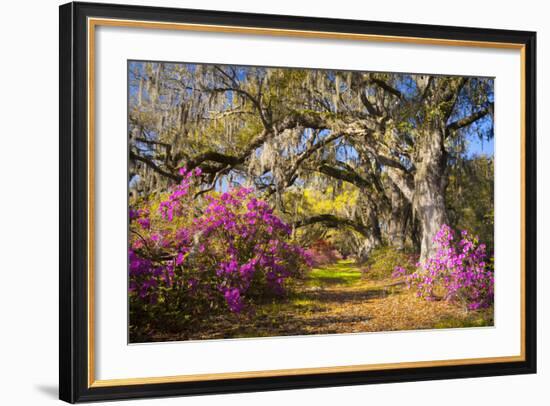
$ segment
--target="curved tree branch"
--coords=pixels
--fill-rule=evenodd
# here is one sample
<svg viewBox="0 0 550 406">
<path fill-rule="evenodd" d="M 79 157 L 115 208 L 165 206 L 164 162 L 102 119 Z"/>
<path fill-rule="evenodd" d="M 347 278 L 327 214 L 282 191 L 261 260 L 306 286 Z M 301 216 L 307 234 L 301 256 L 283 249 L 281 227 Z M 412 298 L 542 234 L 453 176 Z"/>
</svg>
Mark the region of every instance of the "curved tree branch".
<svg viewBox="0 0 550 406">
<path fill-rule="evenodd" d="M 390 85 L 386 82 L 380 79 L 376 78 L 372 78 L 371 77 L 370 82 L 376 85 L 399 99 L 402 99 L 403 97 L 402 93 L 398 90 Z"/>
<path fill-rule="evenodd" d="M 327 227 L 333 228 L 344 227 L 349 227 L 353 229 L 361 234 L 365 236 L 370 236 L 370 228 L 361 223 L 354 221 L 350 219 L 338 217 L 334 215 L 330 214 L 322 214 L 309 217 L 295 222 L 293 227 L 298 228 L 319 223 L 323 223 Z"/>
<path fill-rule="evenodd" d="M 320 172 L 328 176 L 348 182 L 360 188 L 368 188 L 372 184 L 355 172 L 345 169 L 339 169 L 335 167 L 329 165 L 325 162 L 321 162 L 321 163 L 316 169 Z"/>
<path fill-rule="evenodd" d="M 129 154 L 129 158 L 143 163 L 158 173 L 164 176 L 177 182 L 181 181 L 182 177 L 173 173 L 167 171 L 158 166 L 154 161 L 150 159 L 137 154 L 130 150 Z"/>
<path fill-rule="evenodd" d="M 472 114 L 472 115 L 468 116 L 448 124 L 446 128 L 448 132 L 454 131 L 467 126 L 484 117 L 489 114 L 493 113 L 494 104 L 490 102 L 489 106 Z"/>
</svg>

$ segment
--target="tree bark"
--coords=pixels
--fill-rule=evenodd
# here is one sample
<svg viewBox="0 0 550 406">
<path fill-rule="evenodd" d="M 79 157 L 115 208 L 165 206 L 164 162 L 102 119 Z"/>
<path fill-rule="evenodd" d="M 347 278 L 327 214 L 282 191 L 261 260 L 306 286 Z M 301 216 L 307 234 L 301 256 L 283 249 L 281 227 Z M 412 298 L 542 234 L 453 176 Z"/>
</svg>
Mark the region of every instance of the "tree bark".
<svg viewBox="0 0 550 406">
<path fill-rule="evenodd" d="M 408 204 L 405 200 L 398 187 L 393 184 L 391 186 L 391 211 L 388 226 L 388 239 L 390 245 L 400 250 L 404 249 L 406 235 L 407 217 L 407 208 Z"/>
<path fill-rule="evenodd" d="M 363 240 L 363 244 L 359 248 L 357 254 L 356 253 L 358 262 L 363 263 L 367 261 L 369 257 L 372 250 L 380 246 L 381 242 L 379 238 L 377 238 L 374 234 L 367 237 Z"/>
<path fill-rule="evenodd" d="M 360 247 L 356 255 L 359 262 L 365 262 L 369 257 L 372 250 L 382 245 L 382 234 L 380 226 L 378 212 L 372 201 L 367 197 L 363 215 L 367 218 L 370 228 L 370 232 L 363 241 L 363 243 Z"/>
<path fill-rule="evenodd" d="M 297 228 L 303 227 L 314 224 L 321 223 L 328 227 L 332 228 L 345 227 L 349 227 L 353 229 L 359 233 L 365 236 L 370 236 L 372 232 L 370 228 L 362 223 L 357 221 L 352 220 L 347 218 L 340 217 L 330 214 L 319 214 L 303 219 L 299 220 L 294 223 L 294 227 Z"/>
<path fill-rule="evenodd" d="M 425 133 L 420 141 L 420 145 L 414 180 L 415 189 L 414 204 L 414 209 L 420 223 L 422 236 L 421 237 L 421 246 L 420 261 L 422 262 L 435 253 L 433 240 L 441 225 L 447 223 L 447 216 L 445 200 L 445 176 L 446 154 L 444 148 L 444 132 L 438 129 L 432 129 Z"/>
</svg>

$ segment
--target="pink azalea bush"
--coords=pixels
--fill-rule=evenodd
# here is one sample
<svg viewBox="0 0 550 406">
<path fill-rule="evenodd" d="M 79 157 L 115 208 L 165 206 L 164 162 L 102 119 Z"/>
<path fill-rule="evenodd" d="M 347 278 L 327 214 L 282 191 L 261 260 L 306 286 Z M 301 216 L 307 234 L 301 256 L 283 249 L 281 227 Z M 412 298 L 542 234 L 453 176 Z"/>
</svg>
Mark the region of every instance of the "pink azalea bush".
<svg viewBox="0 0 550 406">
<path fill-rule="evenodd" d="M 306 252 L 309 257 L 310 261 L 313 266 L 320 266 L 334 263 L 343 258 L 342 256 L 338 251 L 331 242 L 324 239 L 319 239 L 310 245 L 306 251 Z"/>
<path fill-rule="evenodd" d="M 462 231 L 460 240 L 455 239 L 455 233 L 448 225 L 443 224 L 433 240 L 436 250 L 435 254 L 422 263 L 417 263 L 417 270 L 409 275 L 404 267 L 396 267 L 393 274 L 394 277 L 405 276 L 408 286 L 416 288 L 417 296 L 429 300 L 433 300 L 439 296 L 444 300 L 461 304 L 471 311 L 492 305 L 494 294 L 494 274 L 487 261 L 486 246 L 466 231 Z"/>
<path fill-rule="evenodd" d="M 130 210 L 130 228 L 132 236 L 129 252 L 129 272 L 130 310 L 133 324 L 173 325 L 176 329 L 187 323 L 199 321 L 202 316 L 223 312 L 240 313 L 253 307 L 254 303 L 265 298 L 284 295 L 292 279 L 300 276 L 308 263 L 308 256 L 301 247 L 290 242 L 291 228 L 274 214 L 268 203 L 255 197 L 249 188 L 236 188 L 224 193 L 196 197 L 197 181 L 201 170 L 188 171 L 181 169 L 182 182 L 171 189 L 167 197 L 159 202 L 150 202 L 137 210 Z"/>
</svg>

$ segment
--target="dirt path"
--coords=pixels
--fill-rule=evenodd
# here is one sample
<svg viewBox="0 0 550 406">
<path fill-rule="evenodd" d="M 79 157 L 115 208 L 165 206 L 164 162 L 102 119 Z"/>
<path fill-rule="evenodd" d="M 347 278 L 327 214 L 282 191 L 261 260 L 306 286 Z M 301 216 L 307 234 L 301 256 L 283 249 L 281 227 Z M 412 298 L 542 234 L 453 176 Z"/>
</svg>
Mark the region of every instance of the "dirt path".
<svg viewBox="0 0 550 406">
<path fill-rule="evenodd" d="M 191 339 L 253 337 L 295 335 L 368 332 L 490 325 L 492 321 L 487 313 L 469 313 L 445 302 L 429 302 L 416 298 L 413 292 L 391 279 L 373 280 L 351 261 L 340 261 L 335 264 L 312 270 L 306 279 L 285 302 L 259 305 L 254 315 L 243 315 L 238 317 L 213 320 L 205 330 L 191 337 Z"/>
</svg>

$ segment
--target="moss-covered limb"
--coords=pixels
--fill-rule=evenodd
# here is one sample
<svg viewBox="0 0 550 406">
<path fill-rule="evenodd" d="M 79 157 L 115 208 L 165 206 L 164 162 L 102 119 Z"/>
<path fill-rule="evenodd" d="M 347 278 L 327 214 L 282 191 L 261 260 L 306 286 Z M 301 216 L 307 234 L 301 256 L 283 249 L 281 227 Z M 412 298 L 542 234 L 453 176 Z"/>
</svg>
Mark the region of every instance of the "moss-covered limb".
<svg viewBox="0 0 550 406">
<path fill-rule="evenodd" d="M 350 227 L 361 234 L 365 236 L 370 236 L 372 232 L 371 228 L 358 221 L 355 221 L 347 218 L 339 217 L 335 215 L 331 214 L 319 214 L 299 220 L 294 223 L 294 228 L 299 228 L 318 223 L 323 223 L 327 227 L 337 228 L 340 227 Z"/>
</svg>

